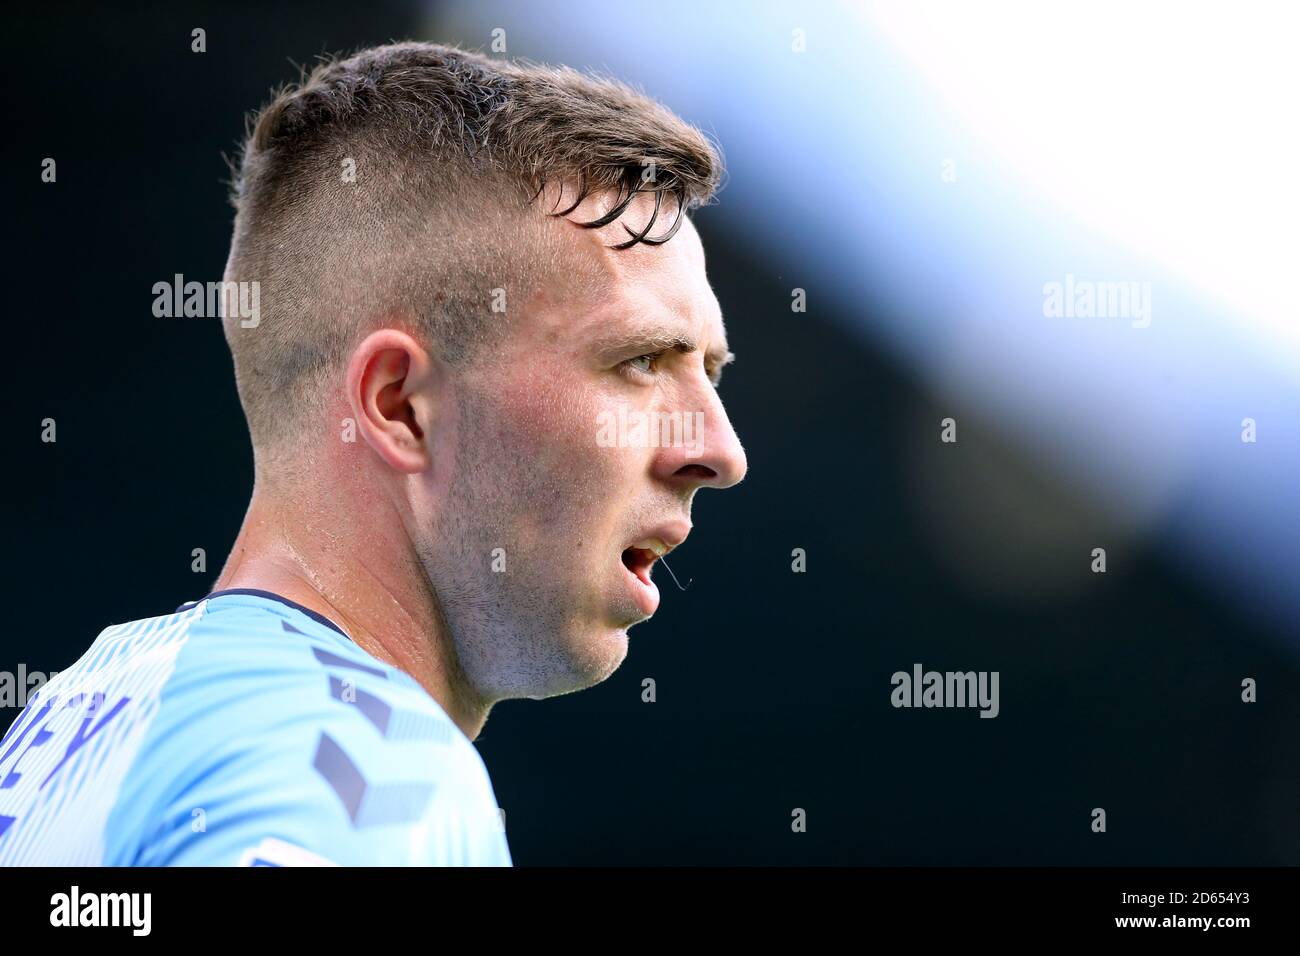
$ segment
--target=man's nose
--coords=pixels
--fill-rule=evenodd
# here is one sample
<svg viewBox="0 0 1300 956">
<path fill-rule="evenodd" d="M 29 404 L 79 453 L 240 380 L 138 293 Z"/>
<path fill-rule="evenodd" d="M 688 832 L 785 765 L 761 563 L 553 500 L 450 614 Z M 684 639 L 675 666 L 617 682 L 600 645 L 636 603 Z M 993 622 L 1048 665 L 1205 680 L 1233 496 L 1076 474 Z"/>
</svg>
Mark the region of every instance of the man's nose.
<svg viewBox="0 0 1300 956">
<path fill-rule="evenodd" d="M 659 449 L 655 467 L 657 475 L 663 480 L 694 489 L 700 487 L 727 488 L 737 484 L 745 477 L 748 459 L 716 391 L 711 386 L 701 397 L 697 408 L 682 410 L 680 428 L 673 422 L 675 439 Z"/>
</svg>

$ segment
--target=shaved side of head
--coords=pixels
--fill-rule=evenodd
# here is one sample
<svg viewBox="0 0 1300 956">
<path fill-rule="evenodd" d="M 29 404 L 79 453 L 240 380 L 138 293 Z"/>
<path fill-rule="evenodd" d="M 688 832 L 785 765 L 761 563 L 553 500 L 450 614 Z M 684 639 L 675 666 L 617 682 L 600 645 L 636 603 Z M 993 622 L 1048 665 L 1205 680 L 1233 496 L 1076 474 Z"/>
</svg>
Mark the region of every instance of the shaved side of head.
<svg viewBox="0 0 1300 956">
<path fill-rule="evenodd" d="M 366 50 L 347 59 L 328 61 L 278 95 L 253 118 L 234 182 L 235 228 L 225 279 L 260 284 L 261 318 L 253 328 L 228 314 L 224 326 L 261 478 L 267 478 L 340 423 L 326 421 L 321 410 L 353 347 L 371 331 L 385 326 L 408 331 L 451 367 L 465 363 L 510 330 L 510 315 L 539 290 L 592 281 L 559 241 L 547 215 L 566 215 L 607 193 L 597 224 L 606 226 L 631 209 L 644 210 L 622 244 L 667 242 L 690 211 L 711 199 L 722 176 L 721 158 L 711 140 L 659 104 L 617 81 L 560 67 L 503 61 L 441 45 L 405 43 Z"/>
</svg>

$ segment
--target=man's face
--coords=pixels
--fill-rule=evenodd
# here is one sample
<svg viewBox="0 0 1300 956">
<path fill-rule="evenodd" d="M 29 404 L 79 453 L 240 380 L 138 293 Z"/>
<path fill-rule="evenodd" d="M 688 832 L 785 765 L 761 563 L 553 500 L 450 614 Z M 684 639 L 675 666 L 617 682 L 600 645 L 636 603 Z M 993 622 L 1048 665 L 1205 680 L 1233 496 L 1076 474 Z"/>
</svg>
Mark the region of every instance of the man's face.
<svg viewBox="0 0 1300 956">
<path fill-rule="evenodd" d="M 627 630 L 654 614 L 660 595 L 650 576 L 657 550 L 678 546 L 691 530 L 691 500 L 700 486 L 727 488 L 743 479 L 747 461 L 714 385 L 729 356 L 719 303 L 707 282 L 701 239 L 689 219 L 665 245 L 607 249 L 627 236 L 619 223 L 590 231 L 558 218 L 551 221 L 572 279 L 535 292 L 510 319 L 511 332 L 498 350 L 456 374 L 457 435 L 437 461 L 444 462 L 450 489 L 422 558 L 440 599 L 466 678 L 487 699 L 552 696 L 588 687 L 610 676 L 627 654 Z M 622 221 L 637 230 L 649 215 L 638 199 Z M 591 198 L 570 217 L 586 221 L 605 208 Z M 661 218 L 650 234 L 659 236 L 667 226 Z"/>
</svg>

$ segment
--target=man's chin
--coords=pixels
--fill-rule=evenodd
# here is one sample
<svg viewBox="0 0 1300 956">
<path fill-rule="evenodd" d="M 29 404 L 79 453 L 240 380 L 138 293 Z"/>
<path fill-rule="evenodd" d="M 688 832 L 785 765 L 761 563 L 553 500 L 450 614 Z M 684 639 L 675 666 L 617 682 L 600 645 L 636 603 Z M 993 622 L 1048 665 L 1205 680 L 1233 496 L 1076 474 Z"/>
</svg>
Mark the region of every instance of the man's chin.
<svg viewBox="0 0 1300 956">
<path fill-rule="evenodd" d="M 591 687 L 608 679 L 621 665 L 627 656 L 629 644 L 627 629 L 630 625 L 617 627 L 602 632 L 582 656 L 574 676 L 583 682 L 583 687 Z"/>
<path fill-rule="evenodd" d="M 544 691 L 531 695 L 530 699 L 538 700 L 576 692 L 590 688 L 607 680 L 621 665 L 626 657 L 628 649 L 628 639 L 627 630 L 630 625 L 608 627 L 590 636 L 584 636 L 579 647 L 575 647 L 569 657 L 569 665 L 565 673 L 553 675 Z"/>
</svg>

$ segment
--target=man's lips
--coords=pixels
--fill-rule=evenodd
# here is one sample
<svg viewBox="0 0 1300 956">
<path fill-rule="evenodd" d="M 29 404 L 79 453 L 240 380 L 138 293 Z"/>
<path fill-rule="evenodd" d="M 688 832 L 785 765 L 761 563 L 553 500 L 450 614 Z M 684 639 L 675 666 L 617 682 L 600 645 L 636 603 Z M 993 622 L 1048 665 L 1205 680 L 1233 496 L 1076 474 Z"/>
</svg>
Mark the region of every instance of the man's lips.
<svg viewBox="0 0 1300 956">
<path fill-rule="evenodd" d="M 624 553 L 624 576 L 639 611 L 646 617 L 652 616 L 657 609 L 660 599 L 658 588 L 650 578 L 650 565 L 635 557 L 628 557 L 633 548 Z"/>
<path fill-rule="evenodd" d="M 659 604 L 659 592 L 651 577 L 651 569 L 656 560 L 671 551 L 685 539 L 691 529 L 689 524 L 663 527 L 641 537 L 622 551 L 620 556 L 628 582 L 639 609 L 648 617 L 653 615 Z"/>
</svg>

